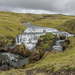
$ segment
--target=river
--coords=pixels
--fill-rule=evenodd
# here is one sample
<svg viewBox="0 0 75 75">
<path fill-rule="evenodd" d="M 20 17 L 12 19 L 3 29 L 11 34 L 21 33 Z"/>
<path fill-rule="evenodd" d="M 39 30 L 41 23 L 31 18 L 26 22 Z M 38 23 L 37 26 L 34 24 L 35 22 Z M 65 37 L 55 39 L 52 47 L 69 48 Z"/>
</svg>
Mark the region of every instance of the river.
<svg viewBox="0 0 75 75">
<path fill-rule="evenodd" d="M 26 26 L 27 26 L 26 30 L 24 31 L 25 32 L 17 36 L 16 37 L 15 41 L 14 46 L 10 47 L 12 48 L 16 45 L 21 44 L 25 44 L 26 48 L 30 50 L 32 52 L 35 47 L 36 47 L 37 41 L 40 36 L 45 34 L 49 32 L 54 33 L 52 34 L 57 35 L 57 39 L 54 44 L 53 47 L 55 49 L 58 51 L 62 51 L 62 45 L 65 40 L 69 37 L 71 36 L 75 36 L 72 34 L 70 34 L 67 32 L 58 31 L 57 29 L 51 28 L 40 26 L 38 26 L 30 24 L 32 22 L 28 22 L 26 23 L 22 23 Z M 0 58 L 4 59 L 3 60 L 2 62 L 6 62 L 4 61 L 9 62 L 13 65 L 15 65 L 12 67 L 10 67 L 11 69 L 15 67 L 14 66 L 22 66 L 22 64 L 26 63 L 28 60 L 28 58 L 20 59 L 19 58 L 18 56 L 20 56 L 13 53 L 7 52 L 0 52 Z M 60 40 L 60 36 L 59 38 L 60 35 L 65 35 L 66 37 L 66 39 L 64 40 Z M 1 71 L 3 68 L 9 66 L 4 64 L 0 66 Z M 12 61 L 13 60 L 15 61 Z"/>
</svg>

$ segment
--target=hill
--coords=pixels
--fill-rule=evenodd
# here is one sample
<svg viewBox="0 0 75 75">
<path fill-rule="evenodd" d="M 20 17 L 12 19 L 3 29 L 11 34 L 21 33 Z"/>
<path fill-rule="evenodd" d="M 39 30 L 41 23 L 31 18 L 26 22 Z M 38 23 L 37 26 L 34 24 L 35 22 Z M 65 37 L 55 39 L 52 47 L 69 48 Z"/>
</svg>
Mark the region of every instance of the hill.
<svg viewBox="0 0 75 75">
<path fill-rule="evenodd" d="M 42 19 L 38 21 L 32 23 L 32 24 L 42 26 L 53 28 L 59 27 L 60 25 L 69 20 L 71 20 L 75 18 L 75 16 L 64 15 L 60 14 L 55 14 L 51 15 L 48 17 L 44 19 Z"/>
<path fill-rule="evenodd" d="M 59 30 L 68 32 L 74 34 L 75 34 L 75 19 L 71 19 L 73 20 L 69 20 L 62 24 L 58 27 Z"/>
</svg>

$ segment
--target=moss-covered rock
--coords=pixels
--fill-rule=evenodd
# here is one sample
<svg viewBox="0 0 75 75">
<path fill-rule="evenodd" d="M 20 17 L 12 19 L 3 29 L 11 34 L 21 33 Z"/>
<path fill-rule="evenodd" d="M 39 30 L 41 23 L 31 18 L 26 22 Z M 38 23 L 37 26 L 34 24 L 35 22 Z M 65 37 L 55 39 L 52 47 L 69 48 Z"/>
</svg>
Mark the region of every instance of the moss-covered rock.
<svg viewBox="0 0 75 75">
<path fill-rule="evenodd" d="M 66 39 L 66 36 L 64 35 L 60 35 L 60 40 L 62 40 Z"/>
<path fill-rule="evenodd" d="M 0 51 L 5 51 L 6 52 L 10 50 L 8 48 L 7 50 L 7 45 L 8 41 L 4 41 L 0 42 Z"/>
<path fill-rule="evenodd" d="M 28 49 L 24 49 L 26 50 L 22 51 L 21 55 L 24 56 L 28 57 L 28 55 L 29 57 L 31 53 Z"/>
<path fill-rule="evenodd" d="M 70 40 L 66 39 L 63 44 L 62 46 L 64 51 L 66 48 L 66 46 L 67 48 L 70 43 Z"/>
<path fill-rule="evenodd" d="M 40 55 L 40 58 L 42 58 L 42 56 L 43 56 L 45 52 L 42 51 L 43 48 L 39 46 L 37 46 L 36 49 Z"/>
<path fill-rule="evenodd" d="M 43 52 L 41 47 L 37 46 L 39 47 L 36 47 L 36 49 L 34 49 L 29 58 L 29 62 L 33 63 L 37 61 L 42 58 L 42 57 L 44 54 L 44 52 Z"/>
<path fill-rule="evenodd" d="M 15 66 L 14 69 L 21 69 L 17 66 Z"/>
<path fill-rule="evenodd" d="M 22 59 L 23 59 L 23 56 L 20 55 L 19 58 Z"/>
<path fill-rule="evenodd" d="M 13 48 L 15 49 L 10 49 L 11 54 L 12 53 L 15 53 L 20 55 L 26 57 L 30 56 L 31 52 L 27 49 L 26 48 L 24 44 L 20 44 L 22 45 L 17 45 Z"/>
<path fill-rule="evenodd" d="M 56 35 L 55 35 L 51 33 L 47 33 L 44 35 L 40 36 L 40 38 L 38 40 L 37 46 L 41 46 L 42 48 L 46 50 L 47 49 L 50 47 L 52 47 L 53 44 L 56 39 Z"/>
<path fill-rule="evenodd" d="M 5 67 L 4 66 L 3 71 L 7 71 L 11 69 L 9 67 Z"/>
<path fill-rule="evenodd" d="M 24 68 L 26 65 L 27 64 L 23 64 L 22 67 Z"/>
<path fill-rule="evenodd" d="M 0 66 L 2 63 L 2 59 L 0 57 Z"/>
<path fill-rule="evenodd" d="M 43 46 L 43 38 L 39 38 L 41 39 L 38 39 L 38 44 L 36 45 L 40 46 Z"/>
</svg>

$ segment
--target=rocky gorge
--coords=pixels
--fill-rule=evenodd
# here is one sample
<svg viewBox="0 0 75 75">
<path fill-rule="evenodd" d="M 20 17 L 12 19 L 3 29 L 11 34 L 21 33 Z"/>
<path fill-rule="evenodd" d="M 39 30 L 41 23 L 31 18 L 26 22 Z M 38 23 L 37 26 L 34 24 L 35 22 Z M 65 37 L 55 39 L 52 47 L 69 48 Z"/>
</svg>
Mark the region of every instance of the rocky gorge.
<svg viewBox="0 0 75 75">
<path fill-rule="evenodd" d="M 69 38 L 67 37 L 74 36 L 73 34 L 70 34 L 66 32 L 59 31 L 53 28 L 49 28 L 40 26 L 37 26 L 30 24 L 32 22 L 27 22 L 29 23 L 25 23 L 23 24 L 27 26 L 27 27 L 23 34 L 21 34 L 17 36 L 14 44 L 12 45 L 14 46 L 10 46 L 8 47 L 7 45 L 8 41 L 4 42 L 0 42 L 0 52 L 1 50 L 0 57 L 1 57 L 0 60 L 1 67 L 0 69 L 3 70 L 8 70 L 13 68 L 17 69 L 21 69 L 25 67 L 25 63 L 29 61 L 31 63 L 33 63 L 37 61 L 42 58 L 42 57 L 46 51 L 52 51 L 50 50 L 54 49 L 58 51 L 62 51 L 61 52 L 70 44 L 70 41 L 65 39 Z"/>
</svg>

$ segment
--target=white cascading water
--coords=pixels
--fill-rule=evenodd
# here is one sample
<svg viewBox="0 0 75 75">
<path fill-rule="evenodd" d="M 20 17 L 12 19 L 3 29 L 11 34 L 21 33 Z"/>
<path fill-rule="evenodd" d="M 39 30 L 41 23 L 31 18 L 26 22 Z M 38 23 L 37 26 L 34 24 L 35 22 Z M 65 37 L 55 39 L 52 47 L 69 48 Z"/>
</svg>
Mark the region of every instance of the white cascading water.
<svg viewBox="0 0 75 75">
<path fill-rule="evenodd" d="M 72 34 L 70 34 L 66 32 L 58 31 L 57 29 L 44 27 L 40 26 L 37 26 L 30 24 L 32 22 L 27 22 L 29 23 L 25 23 L 23 24 L 27 26 L 27 27 L 23 34 L 18 35 L 16 38 L 16 45 L 21 44 L 25 44 L 26 48 L 30 50 L 30 51 L 34 50 L 32 49 L 35 48 L 37 43 L 38 38 L 42 35 L 46 34 L 46 33 L 50 32 L 56 35 L 57 35 L 58 40 L 56 41 L 54 46 L 52 47 L 58 51 L 62 51 L 62 48 L 61 43 L 65 40 L 60 40 L 60 36 L 59 38 L 60 35 L 65 35 L 66 37 L 66 38 L 70 36 L 75 36 Z"/>
</svg>

